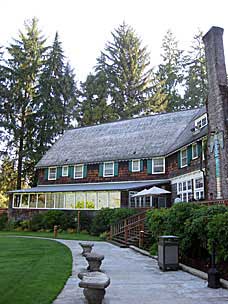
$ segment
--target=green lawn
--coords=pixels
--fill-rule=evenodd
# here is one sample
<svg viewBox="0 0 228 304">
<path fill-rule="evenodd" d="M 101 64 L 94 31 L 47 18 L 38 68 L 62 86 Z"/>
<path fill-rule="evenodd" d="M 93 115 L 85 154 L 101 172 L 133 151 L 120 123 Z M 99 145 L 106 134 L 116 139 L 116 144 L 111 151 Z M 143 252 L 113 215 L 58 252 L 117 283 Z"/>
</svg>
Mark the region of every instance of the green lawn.
<svg viewBox="0 0 228 304">
<path fill-rule="evenodd" d="M 72 233 L 61 232 L 63 233 L 58 233 L 58 237 L 57 238 L 61 239 L 72 240 L 76 240 L 95 241 L 99 241 L 100 239 L 100 238 L 96 236 L 92 236 L 88 234 L 84 233 Z M 12 235 L 19 236 L 30 236 L 39 237 L 54 238 L 53 232 L 31 232 L 19 231 L 21 232 L 15 231 L 9 231 L 11 232 L 5 231 L 0 231 L 0 236 L 9 236 L 7 235 L 14 236 Z"/>
<path fill-rule="evenodd" d="M 57 242 L 49 240 L 33 239 L 27 238 L 0 237 L 0 304 L 41 304 L 52 303 L 53 301 L 61 290 L 71 273 L 72 267 L 72 256 L 70 250 L 65 246 Z"/>
</svg>

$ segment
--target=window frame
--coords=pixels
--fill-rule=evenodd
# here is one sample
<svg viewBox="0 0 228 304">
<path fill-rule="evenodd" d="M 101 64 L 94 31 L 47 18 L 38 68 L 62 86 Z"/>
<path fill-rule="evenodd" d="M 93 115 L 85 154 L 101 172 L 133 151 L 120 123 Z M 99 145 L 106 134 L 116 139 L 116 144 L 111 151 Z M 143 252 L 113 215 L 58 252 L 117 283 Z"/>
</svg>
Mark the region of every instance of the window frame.
<svg viewBox="0 0 228 304">
<path fill-rule="evenodd" d="M 75 165 L 74 166 L 74 179 L 82 179 L 84 176 L 84 165 L 82 164 L 77 164 Z M 81 176 L 76 176 L 77 170 L 76 168 L 78 167 L 82 167 Z"/>
<path fill-rule="evenodd" d="M 133 172 L 140 172 L 140 159 L 133 159 L 132 162 L 132 169 L 131 167 L 132 171 Z M 133 164 L 134 162 L 138 162 L 138 166 L 137 170 L 134 170 L 134 165 Z"/>
<path fill-rule="evenodd" d="M 48 167 L 48 180 L 56 180 L 57 178 L 57 167 Z M 50 173 L 51 169 L 55 169 L 55 177 L 50 177 Z"/>
<path fill-rule="evenodd" d="M 195 120 L 195 127 L 199 129 L 201 129 L 207 125 L 208 124 L 208 120 L 206 112 L 205 114 L 204 114 Z M 205 124 L 203 124 L 203 120 L 205 120 Z"/>
<path fill-rule="evenodd" d="M 183 148 L 185 149 L 181 149 L 180 152 L 180 167 L 183 168 L 188 166 L 188 159 L 187 148 Z M 186 164 L 183 165 L 183 152 L 186 152 Z"/>
<path fill-rule="evenodd" d="M 62 177 L 67 177 L 69 173 L 69 166 L 62 166 Z M 67 168 L 67 170 L 64 175 L 64 168 Z M 66 172 L 67 172 L 67 173 L 66 174 Z"/>
<path fill-rule="evenodd" d="M 165 172 L 165 157 L 159 157 L 155 158 L 152 158 L 152 174 L 164 174 Z M 160 159 L 163 161 L 163 170 L 159 172 L 155 172 L 154 169 L 154 161 Z"/>
<path fill-rule="evenodd" d="M 107 161 L 109 162 L 104 162 L 103 165 L 103 177 L 114 177 L 114 161 Z M 108 164 L 112 164 L 112 174 L 107 175 L 106 173 L 105 175 L 106 165 Z"/>
<path fill-rule="evenodd" d="M 192 146 L 192 159 L 197 159 L 199 157 L 198 152 L 198 147 L 197 143 L 193 143 Z M 196 150 L 196 154 L 194 154 L 194 147 L 196 148 L 195 152 Z"/>
</svg>

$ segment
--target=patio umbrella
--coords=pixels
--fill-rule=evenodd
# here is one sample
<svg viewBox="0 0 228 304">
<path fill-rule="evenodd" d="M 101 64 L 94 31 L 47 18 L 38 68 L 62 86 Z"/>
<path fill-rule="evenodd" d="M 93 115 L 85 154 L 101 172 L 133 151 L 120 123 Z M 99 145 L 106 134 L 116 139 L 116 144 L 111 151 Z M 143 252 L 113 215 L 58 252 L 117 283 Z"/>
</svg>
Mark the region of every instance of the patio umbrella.
<svg viewBox="0 0 228 304">
<path fill-rule="evenodd" d="M 166 194 L 170 194 L 171 192 L 161 188 L 154 186 L 153 187 L 147 190 L 146 194 L 143 195 L 159 195 Z"/>
<path fill-rule="evenodd" d="M 146 189 L 143 190 L 134 195 L 132 195 L 132 197 L 136 197 L 145 196 L 147 194 L 148 190 Z"/>
</svg>

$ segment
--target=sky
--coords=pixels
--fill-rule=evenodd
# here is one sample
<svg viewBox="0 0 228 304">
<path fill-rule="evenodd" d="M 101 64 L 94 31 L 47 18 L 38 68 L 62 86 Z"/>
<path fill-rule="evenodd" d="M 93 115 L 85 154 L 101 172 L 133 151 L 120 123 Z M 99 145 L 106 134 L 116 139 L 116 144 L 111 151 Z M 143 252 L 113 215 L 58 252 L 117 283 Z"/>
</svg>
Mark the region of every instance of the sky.
<svg viewBox="0 0 228 304">
<path fill-rule="evenodd" d="M 52 43 L 56 31 L 58 31 L 60 40 L 62 41 L 65 54 L 74 70 L 78 81 L 84 81 L 86 77 L 92 70 L 96 63 L 96 59 L 104 48 L 106 42 L 111 40 L 111 32 L 116 28 L 124 21 L 133 27 L 142 40 L 142 44 L 146 46 L 151 55 L 151 62 L 152 66 L 156 66 L 161 62 L 160 57 L 162 40 L 168 29 L 171 29 L 179 42 L 181 48 L 188 49 L 193 37 L 199 28 L 205 33 L 213 26 L 218 26 L 224 28 L 224 44 L 226 59 L 228 63 L 228 4 L 227 0 L 144 0 L 64 0 L 0 0 L 1 6 L 0 29 L 0 45 L 7 46 L 12 40 L 12 38 L 17 38 L 19 30 L 23 30 L 25 20 L 35 17 L 39 18 L 39 27 L 50 43 Z"/>
</svg>

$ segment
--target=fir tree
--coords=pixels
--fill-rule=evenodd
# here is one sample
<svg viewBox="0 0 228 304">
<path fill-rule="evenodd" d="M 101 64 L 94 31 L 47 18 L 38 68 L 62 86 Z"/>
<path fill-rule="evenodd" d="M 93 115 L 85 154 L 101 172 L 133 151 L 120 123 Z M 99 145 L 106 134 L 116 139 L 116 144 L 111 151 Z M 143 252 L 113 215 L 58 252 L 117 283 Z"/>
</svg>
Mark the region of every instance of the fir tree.
<svg viewBox="0 0 228 304">
<path fill-rule="evenodd" d="M 40 79 L 39 88 L 39 109 L 38 113 L 39 123 L 39 128 L 37 136 L 37 146 L 36 161 L 41 158 L 41 157 L 54 142 L 58 136 L 64 132 L 64 130 L 70 127 L 70 122 L 73 117 L 74 109 L 77 103 L 76 94 L 76 84 L 74 78 L 75 77 L 69 63 L 65 64 L 65 57 L 62 48 L 62 44 L 59 40 L 58 33 L 56 33 L 52 47 L 50 47 Z"/>
<path fill-rule="evenodd" d="M 9 57 L 2 68 L 4 71 L 4 91 L 1 95 L 2 100 L 1 109 L 1 118 L 2 118 L 0 126 L 3 127 L 7 134 L 6 143 L 17 156 L 17 189 L 21 188 L 22 177 L 26 178 L 25 166 L 23 165 L 29 160 L 28 151 L 32 151 L 36 127 L 36 112 L 38 107 L 37 102 L 37 85 L 40 72 L 43 62 L 43 55 L 45 51 L 44 44 L 45 41 L 41 35 L 37 27 L 37 21 L 35 18 L 30 22 L 25 23 L 25 33 L 21 32 L 19 34 L 19 38 L 12 43 L 7 49 Z"/>
<path fill-rule="evenodd" d="M 112 32 L 112 41 L 107 43 L 104 51 L 103 51 L 98 59 L 96 70 L 104 73 L 107 80 L 108 92 L 114 115 L 118 118 L 123 118 L 132 117 L 139 114 L 142 110 L 146 101 L 147 93 L 150 88 L 150 78 L 151 72 L 149 68 L 150 61 L 149 60 L 149 55 L 147 52 L 146 47 L 143 47 L 140 39 L 135 32 L 130 26 L 124 23 Z"/>
<path fill-rule="evenodd" d="M 161 55 L 162 59 L 162 63 L 159 65 L 154 77 L 155 77 L 155 91 L 159 90 L 162 94 L 162 98 L 160 102 L 163 104 L 165 111 L 170 112 L 175 111 L 181 108 L 182 98 L 180 93 L 180 89 L 183 83 L 183 51 L 179 49 L 177 40 L 173 34 L 169 29 L 163 39 L 162 48 L 162 53 Z"/>
<path fill-rule="evenodd" d="M 80 102 L 80 108 L 77 119 L 80 126 L 91 125 L 97 124 L 109 121 L 114 119 L 114 116 L 112 112 L 111 106 L 107 104 L 108 95 L 108 91 L 106 78 L 103 72 L 99 72 L 94 75 L 90 74 L 84 83 L 81 83 L 80 96 L 81 101 Z"/>
<path fill-rule="evenodd" d="M 8 156 L 6 154 L 1 161 L 0 172 L 0 208 L 3 207 L 7 207 L 8 197 L 7 191 L 14 189 L 15 189 L 16 185 L 17 178 L 17 174 L 15 166 L 15 161 Z"/>
<path fill-rule="evenodd" d="M 197 34 L 194 36 L 192 45 L 190 51 L 186 57 L 185 63 L 186 71 L 187 69 L 185 80 L 185 89 L 183 105 L 186 108 L 193 108 L 201 106 L 205 104 L 207 95 L 207 81 L 206 64 L 204 44 L 202 39 L 203 35 L 202 31 L 199 30 Z"/>
</svg>

